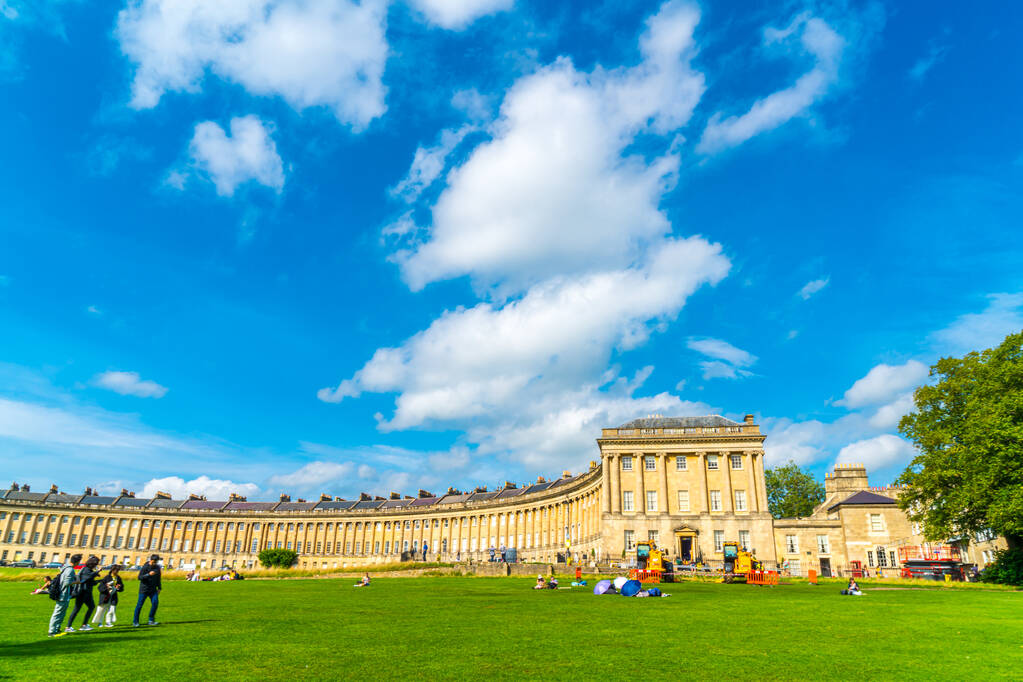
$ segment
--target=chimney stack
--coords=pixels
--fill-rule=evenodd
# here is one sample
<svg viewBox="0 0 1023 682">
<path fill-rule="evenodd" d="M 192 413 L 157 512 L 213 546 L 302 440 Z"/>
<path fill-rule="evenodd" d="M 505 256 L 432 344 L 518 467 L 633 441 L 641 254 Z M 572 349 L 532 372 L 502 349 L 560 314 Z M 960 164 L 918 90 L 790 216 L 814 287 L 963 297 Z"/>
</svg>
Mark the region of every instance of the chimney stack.
<svg viewBox="0 0 1023 682">
<path fill-rule="evenodd" d="M 752 414 L 746 414 L 744 418 L 744 420 L 745 424 L 749 425 L 753 425 L 755 423 L 754 420 L 754 415 Z"/>
<path fill-rule="evenodd" d="M 154 499 L 164 499 L 171 500 L 171 494 L 167 492 L 161 491 L 157 491 L 155 495 Z"/>
<path fill-rule="evenodd" d="M 290 502 L 291 500 L 290 495 L 283 493 L 280 496 L 280 502 Z"/>
</svg>

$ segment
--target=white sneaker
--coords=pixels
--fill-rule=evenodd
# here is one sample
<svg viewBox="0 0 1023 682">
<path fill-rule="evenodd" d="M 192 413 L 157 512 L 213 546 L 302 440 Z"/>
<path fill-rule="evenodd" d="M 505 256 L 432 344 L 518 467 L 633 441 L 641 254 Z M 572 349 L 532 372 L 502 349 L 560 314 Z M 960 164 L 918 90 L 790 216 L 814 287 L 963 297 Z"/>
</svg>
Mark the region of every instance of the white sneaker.
<svg viewBox="0 0 1023 682">
<path fill-rule="evenodd" d="M 75 632 L 75 629 L 74 628 L 69 626 L 65 630 L 66 633 L 71 633 Z"/>
<path fill-rule="evenodd" d="M 79 629 L 82 631 L 92 631 L 93 629 L 90 625 L 86 624 Z"/>
</svg>

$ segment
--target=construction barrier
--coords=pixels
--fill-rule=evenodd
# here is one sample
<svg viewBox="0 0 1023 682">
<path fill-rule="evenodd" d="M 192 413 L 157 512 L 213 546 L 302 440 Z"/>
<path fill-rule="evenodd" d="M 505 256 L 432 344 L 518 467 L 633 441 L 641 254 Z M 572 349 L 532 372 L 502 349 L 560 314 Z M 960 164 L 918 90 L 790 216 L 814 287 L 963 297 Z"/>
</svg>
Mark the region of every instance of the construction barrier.
<svg viewBox="0 0 1023 682">
<path fill-rule="evenodd" d="M 808 570 L 808 579 L 809 583 L 814 585 L 818 584 L 817 578 L 817 574 L 816 570 Z"/>
<path fill-rule="evenodd" d="M 662 571 L 652 570 L 645 570 L 633 569 L 629 571 L 629 578 L 633 580 L 638 580 L 644 583 L 661 583 L 662 579 Z"/>
<path fill-rule="evenodd" d="M 779 574 L 774 571 L 769 571 L 765 572 L 750 572 L 746 574 L 746 578 L 747 584 L 756 585 L 777 585 L 778 583 Z"/>
</svg>

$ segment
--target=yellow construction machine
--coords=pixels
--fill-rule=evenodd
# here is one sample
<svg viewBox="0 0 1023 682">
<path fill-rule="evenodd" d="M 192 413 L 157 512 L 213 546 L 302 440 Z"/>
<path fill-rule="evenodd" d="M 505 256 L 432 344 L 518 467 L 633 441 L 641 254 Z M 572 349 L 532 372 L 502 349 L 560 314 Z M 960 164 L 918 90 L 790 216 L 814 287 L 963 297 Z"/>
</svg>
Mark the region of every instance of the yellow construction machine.
<svg viewBox="0 0 1023 682">
<path fill-rule="evenodd" d="M 723 546 L 724 564 L 724 575 L 722 579 L 723 583 L 746 582 L 746 575 L 751 572 L 763 570 L 763 564 L 750 552 L 741 548 L 738 542 L 725 542 Z"/>
<path fill-rule="evenodd" d="M 663 571 L 663 552 L 656 547 L 656 543 L 652 541 L 646 541 L 636 543 L 636 549 L 637 569 L 643 571 Z"/>
</svg>

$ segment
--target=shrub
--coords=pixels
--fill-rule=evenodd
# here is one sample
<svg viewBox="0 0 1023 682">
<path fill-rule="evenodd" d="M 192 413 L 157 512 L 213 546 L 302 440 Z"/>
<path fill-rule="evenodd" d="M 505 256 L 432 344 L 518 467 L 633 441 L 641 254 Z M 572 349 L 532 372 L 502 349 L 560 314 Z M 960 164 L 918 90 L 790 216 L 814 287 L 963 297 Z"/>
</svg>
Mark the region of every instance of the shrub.
<svg viewBox="0 0 1023 682">
<path fill-rule="evenodd" d="M 258 558 L 263 567 L 270 568 L 270 567 L 289 568 L 296 562 L 298 555 L 295 551 L 288 549 L 273 548 L 275 549 L 267 549 L 263 550 L 259 553 Z"/>
<path fill-rule="evenodd" d="M 1023 550 L 1019 549 L 996 550 L 994 562 L 985 567 L 982 573 L 982 578 L 984 582 L 1019 586 L 1023 586 Z"/>
</svg>

